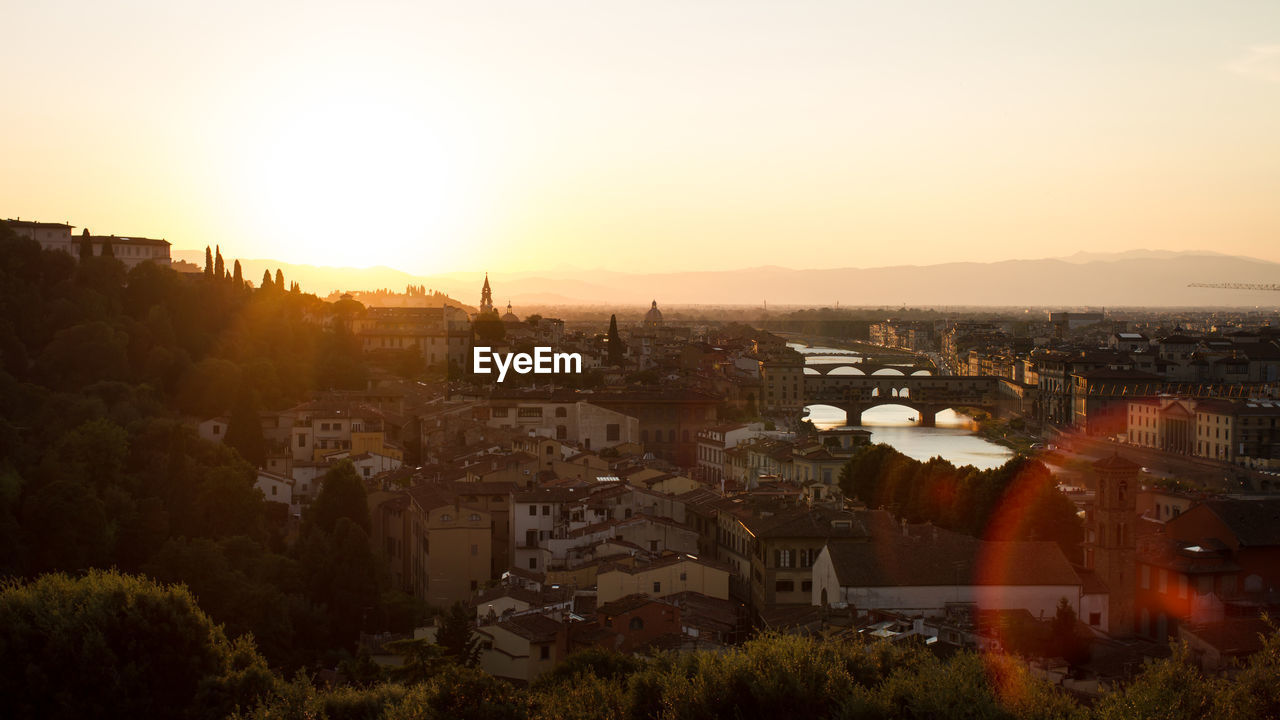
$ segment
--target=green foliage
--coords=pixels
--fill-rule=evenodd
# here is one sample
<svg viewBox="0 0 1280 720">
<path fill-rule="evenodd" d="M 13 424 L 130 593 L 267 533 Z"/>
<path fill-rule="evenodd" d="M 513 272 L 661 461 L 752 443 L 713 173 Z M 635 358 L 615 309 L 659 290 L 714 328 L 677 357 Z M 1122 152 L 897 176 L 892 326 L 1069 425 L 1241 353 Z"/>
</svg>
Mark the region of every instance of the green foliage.
<svg viewBox="0 0 1280 720">
<path fill-rule="evenodd" d="M 941 527 L 981 537 L 1002 540 L 1054 540 L 1068 557 L 1073 557 L 1083 537 L 1083 525 L 1072 502 L 1058 490 L 1051 474 L 1041 462 L 1025 457 L 1015 457 L 996 469 L 981 470 L 968 466 L 958 468 L 939 457 L 923 463 L 908 457 L 887 445 L 877 444 L 860 449 L 841 470 L 840 483 L 846 495 L 859 498 L 870 506 L 887 508 L 912 522 L 930 522 Z"/>
<path fill-rule="evenodd" d="M 443 648 L 445 656 L 457 663 L 466 667 L 473 667 L 478 663 L 480 650 L 478 637 L 475 633 L 475 622 L 473 612 L 464 603 L 456 602 L 443 617 L 437 633 L 437 642 Z"/>
<path fill-rule="evenodd" d="M 339 521 L 344 518 L 354 523 L 367 533 L 372 525 L 368 508 L 366 492 L 362 481 L 349 460 L 344 460 L 334 465 L 324 475 L 320 490 L 310 508 L 307 517 L 308 528 L 317 528 L 329 534 L 333 534 Z"/>
<path fill-rule="evenodd" d="M 612 366 L 620 366 L 624 360 L 626 348 L 620 337 L 618 330 L 616 315 L 611 315 L 608 331 L 606 338 L 608 357 L 608 364 Z"/>
<path fill-rule="evenodd" d="M 242 458 L 255 467 L 261 467 L 265 464 L 266 448 L 259 412 L 259 403 L 256 393 L 252 388 L 242 385 L 228 421 L 224 442 L 238 452 Z"/>
<path fill-rule="evenodd" d="M 1206 677 L 1195 664 L 1186 645 L 1175 646 L 1172 657 L 1151 663 L 1136 679 L 1119 690 L 1104 697 L 1095 708 L 1095 715 L 1100 720 L 1119 720 L 1123 718 L 1141 718 L 1171 720 L 1196 720 L 1211 716 L 1215 696 L 1222 691 L 1221 680 Z"/>
<path fill-rule="evenodd" d="M 11 718 L 156 717 L 221 717 L 238 706 L 247 707 L 275 692 L 275 681 L 249 640 L 230 644 L 184 588 L 163 586 L 114 572 L 93 571 L 78 579 L 54 573 L 27 584 L 8 584 L 0 594 L 0 715 Z"/>
<path fill-rule="evenodd" d="M 494 678 L 480 671 L 455 665 L 447 668 L 427 682 L 411 688 L 399 704 L 390 706 L 383 717 L 387 720 L 431 720 L 448 718 L 459 720 L 517 720 L 530 716 L 526 695 L 509 684 Z"/>
</svg>

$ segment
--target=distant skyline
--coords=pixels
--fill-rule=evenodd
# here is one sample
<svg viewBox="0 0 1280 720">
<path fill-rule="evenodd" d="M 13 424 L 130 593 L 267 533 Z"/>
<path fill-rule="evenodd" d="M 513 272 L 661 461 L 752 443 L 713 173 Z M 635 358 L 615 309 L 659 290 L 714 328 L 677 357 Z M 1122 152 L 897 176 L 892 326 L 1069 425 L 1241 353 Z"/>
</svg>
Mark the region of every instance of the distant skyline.
<svg viewBox="0 0 1280 720">
<path fill-rule="evenodd" d="M 0 116 L 0 216 L 67 222 L 101 233 L 168 238 L 178 250 L 221 244 L 224 255 L 330 266 L 389 266 L 418 276 L 468 271 L 516 272 L 564 267 L 648 273 L 761 267 L 871 267 L 1071 256 L 1075 252 L 1208 250 L 1280 263 L 1280 2 L 1219 3 L 1139 1 L 1092 4 L 998 0 L 947 3 L 761 2 L 349 3 L 134 2 L 23 2 L 5 10 L 11 31 L 0 49 L 0 89 L 10 101 Z"/>
</svg>

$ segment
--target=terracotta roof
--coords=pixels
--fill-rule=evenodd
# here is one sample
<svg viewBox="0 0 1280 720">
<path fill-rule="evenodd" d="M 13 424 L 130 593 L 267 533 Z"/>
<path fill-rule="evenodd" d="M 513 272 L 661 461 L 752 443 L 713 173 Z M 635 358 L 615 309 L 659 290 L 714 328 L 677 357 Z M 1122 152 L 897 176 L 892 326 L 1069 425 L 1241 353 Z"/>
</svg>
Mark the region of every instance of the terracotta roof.
<svg viewBox="0 0 1280 720">
<path fill-rule="evenodd" d="M 533 642 L 545 642 L 553 640 L 563 626 L 561 622 L 540 614 L 516 615 L 496 623 L 502 628 Z"/>
<path fill-rule="evenodd" d="M 647 594 L 641 593 L 626 596 L 597 607 L 596 611 L 598 615 L 613 617 L 627 613 L 654 602 Z"/>
<path fill-rule="evenodd" d="M 1080 585 L 1081 581 L 1057 545 L 1052 542 L 990 542 L 943 530 L 930 528 L 922 532 L 915 525 L 907 535 L 902 532 L 877 533 L 871 542 L 838 542 L 828 544 L 827 548 L 840 585 L 847 587 L 882 587 L 968 585 Z"/>
<path fill-rule="evenodd" d="M 1212 513 L 1235 535 L 1237 540 L 1242 546 L 1255 547 L 1280 546 L 1280 499 L 1250 500 L 1221 499 L 1202 502 L 1203 510 Z M 1193 508 L 1187 512 L 1194 512 L 1197 508 Z"/>
</svg>

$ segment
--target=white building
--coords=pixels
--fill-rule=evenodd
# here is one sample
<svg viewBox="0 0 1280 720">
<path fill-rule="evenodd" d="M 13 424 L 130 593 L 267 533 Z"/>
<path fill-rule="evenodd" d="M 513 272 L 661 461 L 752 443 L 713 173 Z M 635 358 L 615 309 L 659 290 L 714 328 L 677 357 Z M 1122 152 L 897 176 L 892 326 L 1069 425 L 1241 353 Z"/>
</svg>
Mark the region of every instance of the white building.
<svg viewBox="0 0 1280 720">
<path fill-rule="evenodd" d="M 902 532 L 865 541 L 832 542 L 822 550 L 813 566 L 812 604 L 830 606 L 852 606 L 860 612 L 876 609 L 929 616 L 941 616 L 949 603 L 971 603 L 981 610 L 1003 610 L 1024 609 L 1037 617 L 1054 617 L 1059 600 L 1065 598 L 1079 616 L 1084 585 L 1055 542 L 989 542 L 926 526 L 912 526 Z"/>
</svg>

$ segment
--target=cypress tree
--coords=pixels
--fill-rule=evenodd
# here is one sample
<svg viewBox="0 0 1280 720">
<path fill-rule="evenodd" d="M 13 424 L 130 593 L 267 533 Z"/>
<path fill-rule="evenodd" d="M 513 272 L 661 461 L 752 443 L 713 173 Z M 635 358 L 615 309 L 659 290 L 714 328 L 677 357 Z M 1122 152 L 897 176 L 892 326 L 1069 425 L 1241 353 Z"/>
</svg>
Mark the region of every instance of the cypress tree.
<svg viewBox="0 0 1280 720">
<path fill-rule="evenodd" d="M 271 289 L 273 285 L 271 275 L 269 270 L 264 270 L 264 273 L 261 285 L 261 289 Z"/>
<path fill-rule="evenodd" d="M 210 247 L 206 246 L 204 273 L 205 278 L 212 278 L 214 270 L 212 252 Z"/>
<path fill-rule="evenodd" d="M 217 278 L 223 278 L 226 274 L 225 264 L 220 252 L 220 246 L 216 246 L 215 255 L 214 273 Z"/>
<path fill-rule="evenodd" d="M 275 275 L 274 284 L 277 289 L 283 290 L 285 286 L 284 283 L 284 277 L 281 269 L 277 268 Z"/>
<path fill-rule="evenodd" d="M 114 252 L 112 244 L 109 238 L 104 240 L 101 256 L 106 257 L 110 257 L 114 258 Z"/>
<path fill-rule="evenodd" d="M 86 227 L 82 232 L 79 244 L 79 259 L 82 261 L 93 256 L 91 235 Z"/>
<path fill-rule="evenodd" d="M 241 265 L 238 259 L 234 261 L 233 270 L 233 277 L 232 275 L 233 283 L 238 287 L 243 287 L 244 284 Z"/>
<path fill-rule="evenodd" d="M 622 364 L 625 351 L 625 347 L 622 342 L 619 335 L 617 326 L 616 315 L 611 315 L 610 323 L 607 336 L 607 340 L 608 360 L 610 365 L 620 365 Z"/>
</svg>

